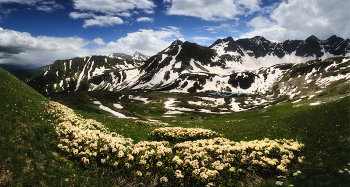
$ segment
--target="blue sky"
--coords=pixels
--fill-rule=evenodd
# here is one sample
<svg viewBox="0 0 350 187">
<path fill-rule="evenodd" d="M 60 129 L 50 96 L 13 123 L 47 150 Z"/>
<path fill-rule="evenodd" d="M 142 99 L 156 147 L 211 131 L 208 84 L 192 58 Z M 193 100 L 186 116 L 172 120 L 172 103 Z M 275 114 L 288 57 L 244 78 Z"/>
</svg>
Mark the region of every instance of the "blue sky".
<svg viewBox="0 0 350 187">
<path fill-rule="evenodd" d="M 289 39 L 306 39 L 309 35 L 314 35 L 323 41 L 334 34 L 344 38 L 350 38 L 350 2 L 342 0 L 209 0 L 0 0 L 0 63 L 26 64 L 30 63 L 41 64 L 52 64 L 55 60 L 94 55 L 107 55 L 114 52 L 132 54 L 137 51 L 150 56 L 156 54 L 168 46 L 174 39 L 180 39 L 206 46 L 210 45 L 220 38 L 231 36 L 235 39 L 253 37 L 259 35 L 271 40 L 283 41 Z"/>
</svg>

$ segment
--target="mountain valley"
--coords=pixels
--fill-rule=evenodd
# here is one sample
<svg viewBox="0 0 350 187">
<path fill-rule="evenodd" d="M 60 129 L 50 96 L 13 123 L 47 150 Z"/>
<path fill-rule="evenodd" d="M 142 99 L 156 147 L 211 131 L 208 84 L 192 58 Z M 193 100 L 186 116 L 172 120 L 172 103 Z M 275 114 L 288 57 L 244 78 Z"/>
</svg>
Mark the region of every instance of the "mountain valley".
<svg viewBox="0 0 350 187">
<path fill-rule="evenodd" d="M 349 40 L 333 36 L 323 42 L 312 36 L 304 41 L 286 41 L 282 43 L 272 42 L 261 37 L 236 40 L 229 38 L 217 40 L 210 48 L 178 40 L 156 55 L 148 58 L 138 53 L 131 55 L 116 53 L 106 56 L 93 56 L 56 61 L 40 74 L 24 83 L 0 67 L 0 118 L 3 124 L 0 128 L 0 149 L 5 150 L 0 156 L 0 186 L 40 185 L 45 186 L 163 186 L 203 186 L 214 183 L 226 186 L 279 186 L 281 182 L 285 186 L 345 186 L 349 183 L 350 119 L 350 56 Z M 191 134 L 179 140 L 175 137 L 163 139 L 154 135 L 155 131 L 165 129 L 169 135 L 171 130 L 181 129 Z M 219 175 L 205 179 L 192 174 L 197 171 L 191 166 L 197 161 L 208 173 L 215 170 Z M 190 150 L 199 142 L 205 141 L 210 144 L 200 153 L 183 152 L 188 144 Z M 280 165 L 275 164 L 264 166 L 255 165 L 255 159 L 275 158 Z M 193 137 L 191 129 L 201 132 L 213 132 L 216 138 L 201 135 Z M 244 151 L 225 151 L 231 145 L 243 144 Z M 275 147 L 268 150 L 264 141 L 271 141 Z M 220 161 L 228 163 L 221 168 L 214 165 Z M 111 143 L 119 144 L 118 150 L 109 147 Z M 257 141 L 263 146 L 251 148 Z M 290 142 L 294 147 L 287 151 Z M 162 181 L 166 175 L 168 182 Z M 61 109 L 50 108 L 55 105 Z M 288 170 L 282 168 L 283 162 Z"/>
<path fill-rule="evenodd" d="M 302 99 L 310 99 L 318 95 L 323 95 L 331 90 L 337 93 L 335 99 L 349 94 L 350 68 L 350 40 L 333 36 L 323 42 L 312 35 L 305 40 L 286 41 L 282 43 L 273 42 L 257 36 L 253 38 L 234 40 L 230 37 L 218 40 L 209 47 L 200 46 L 196 44 L 177 40 L 172 43 L 169 47 L 144 61 L 136 60 L 131 56 L 115 53 L 108 56 L 94 56 L 57 61 L 44 73 L 29 80 L 27 84 L 31 86 L 44 95 L 55 97 L 61 94 L 68 95 L 72 92 L 80 91 L 97 92 L 113 92 L 120 93 L 115 102 L 128 98 L 131 102 L 133 97 L 146 97 L 153 92 L 176 93 L 200 93 L 205 98 L 213 98 L 215 99 L 192 98 L 186 101 L 173 100 L 176 107 L 164 110 L 172 110 L 176 113 L 193 112 L 216 113 L 239 112 L 247 110 L 267 107 L 286 100 L 295 101 Z M 246 95 L 245 99 L 234 97 L 223 97 L 221 96 L 233 96 Z M 134 56 L 145 56 L 136 52 Z"/>
</svg>

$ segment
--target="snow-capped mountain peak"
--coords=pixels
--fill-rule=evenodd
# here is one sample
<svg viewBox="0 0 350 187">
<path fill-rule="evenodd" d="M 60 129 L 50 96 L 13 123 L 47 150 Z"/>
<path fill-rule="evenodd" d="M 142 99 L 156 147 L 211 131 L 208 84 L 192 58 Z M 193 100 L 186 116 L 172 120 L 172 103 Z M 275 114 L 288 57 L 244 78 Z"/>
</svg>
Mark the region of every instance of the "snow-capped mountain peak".
<svg viewBox="0 0 350 187">
<path fill-rule="evenodd" d="M 113 58 L 124 59 L 131 60 L 144 61 L 148 60 L 149 57 L 140 53 L 141 52 L 136 51 L 133 55 L 129 55 L 122 53 L 113 53 L 108 56 L 109 58 Z"/>
<path fill-rule="evenodd" d="M 307 81 L 311 80 L 322 82 L 324 78 L 335 75 L 339 76 L 329 80 L 350 79 L 350 59 L 341 57 L 327 59 L 331 57 L 350 55 L 350 40 L 332 36 L 324 41 L 312 36 L 304 40 L 288 40 L 276 43 L 259 36 L 251 38 L 235 40 L 231 37 L 216 40 L 210 47 L 201 46 L 193 43 L 176 40 L 167 48 L 143 62 L 133 60 L 133 56 L 140 59 L 143 55 L 136 51 L 134 55 L 129 55 L 130 60 L 126 60 L 127 55 L 120 53 L 113 53 L 109 57 L 101 56 L 93 56 L 85 59 L 75 58 L 71 60 L 57 61 L 42 75 L 31 80 L 29 84 L 43 93 L 73 90 L 106 90 L 110 91 L 127 90 L 142 90 L 180 92 L 216 92 L 257 93 L 267 94 L 273 86 L 289 73 L 291 78 L 299 78 L 295 75 L 303 76 L 307 73 Z M 324 74 L 325 71 L 335 71 L 329 74 Z"/>
</svg>

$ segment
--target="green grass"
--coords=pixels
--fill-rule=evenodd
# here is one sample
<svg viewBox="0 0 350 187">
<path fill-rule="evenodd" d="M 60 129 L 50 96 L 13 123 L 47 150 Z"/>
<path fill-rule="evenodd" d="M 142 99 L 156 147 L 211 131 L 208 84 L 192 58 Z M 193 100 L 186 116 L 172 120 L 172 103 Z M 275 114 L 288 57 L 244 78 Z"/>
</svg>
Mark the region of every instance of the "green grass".
<svg viewBox="0 0 350 187">
<path fill-rule="evenodd" d="M 69 160 L 63 153 L 57 151 L 56 146 L 52 144 L 52 140 L 49 138 L 49 134 L 53 132 L 53 123 L 54 119 L 50 116 L 45 115 L 44 111 L 45 105 L 49 100 L 35 91 L 35 90 L 25 84 L 8 72 L 0 68 L 0 146 L 0 186 L 110 186 L 123 183 L 117 182 L 119 174 L 102 171 L 85 170 L 80 164 L 73 160 Z"/>
<path fill-rule="evenodd" d="M 258 111 L 250 111 L 227 115 L 219 115 L 196 113 L 179 115 L 174 118 L 163 118 L 163 120 L 169 122 L 172 126 L 191 127 L 200 127 L 213 130 L 234 141 L 262 139 L 266 138 L 275 139 L 280 139 L 284 138 L 298 140 L 305 144 L 304 154 L 306 157 L 305 166 L 302 170 L 304 174 L 292 182 L 298 186 L 328 186 L 332 185 L 341 186 L 346 186 L 350 181 L 348 175 L 340 174 L 338 171 L 347 167 L 350 162 L 350 96 L 325 104 L 314 106 L 303 105 L 299 107 L 292 107 L 301 103 L 293 104 L 288 102 L 267 108 L 267 113 L 258 113 Z M 85 113 L 83 117 L 93 118 L 103 123 L 115 131 L 127 137 L 131 137 L 136 142 L 142 140 L 150 140 L 149 133 L 156 127 L 146 127 L 135 124 L 130 120 L 123 120 Z"/>
<path fill-rule="evenodd" d="M 349 167 L 350 159 L 350 96 L 324 104 L 315 106 L 308 106 L 307 103 L 318 98 L 293 104 L 288 102 L 269 107 L 266 113 L 258 113 L 258 110 L 239 113 L 220 115 L 200 113 L 193 113 L 178 115 L 171 118 L 161 117 L 164 111 L 162 102 L 168 97 L 183 97 L 183 94 L 150 93 L 147 97 L 158 102 L 149 104 L 136 103 L 129 103 L 125 100 L 119 98 L 123 93 L 104 94 L 91 92 L 87 94 L 82 92 L 70 94 L 74 97 L 55 96 L 69 106 L 76 105 L 76 112 L 85 118 L 91 118 L 103 123 L 112 131 L 133 139 L 135 143 L 142 140 L 152 140 L 150 133 L 157 128 L 136 124 L 132 119 L 119 119 L 109 116 L 87 101 L 91 98 L 95 98 L 100 101 L 106 106 L 110 103 L 120 102 L 129 112 L 134 111 L 136 115 L 146 118 L 160 119 L 173 126 L 190 127 L 200 127 L 213 130 L 234 141 L 261 139 L 265 138 L 276 139 L 284 138 L 298 140 L 306 145 L 302 154 L 306 156 L 304 167 L 300 170 L 304 173 L 290 182 L 296 186 L 347 186 L 350 182 L 349 174 L 339 173 L 339 171 Z M 96 170 L 87 170 L 75 160 L 71 160 L 63 153 L 58 151 L 49 136 L 53 131 L 53 125 L 54 119 L 43 112 L 44 106 L 49 100 L 42 96 L 9 73 L 0 68 L 0 158 L 0 186 L 101 186 L 127 185 L 121 182 L 123 174 L 109 171 L 107 167 Z M 334 90 L 321 95 L 322 97 L 338 95 L 348 89 L 345 85 Z M 259 185 L 263 186 L 275 186 L 276 177 L 272 176 L 263 180 Z M 136 185 L 130 178 L 126 183 Z M 292 107 L 298 104 L 305 104 L 299 107 Z"/>
</svg>

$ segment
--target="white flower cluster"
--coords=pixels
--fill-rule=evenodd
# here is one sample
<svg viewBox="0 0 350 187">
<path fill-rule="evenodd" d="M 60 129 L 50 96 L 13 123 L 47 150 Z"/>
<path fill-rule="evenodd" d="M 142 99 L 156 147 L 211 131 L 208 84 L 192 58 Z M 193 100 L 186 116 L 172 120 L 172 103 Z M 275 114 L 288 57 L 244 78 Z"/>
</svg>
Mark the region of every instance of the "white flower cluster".
<svg viewBox="0 0 350 187">
<path fill-rule="evenodd" d="M 154 130 L 151 134 L 153 136 L 163 140 L 169 140 L 178 141 L 176 142 L 182 141 L 193 140 L 211 138 L 217 137 L 221 136 L 217 133 L 208 129 L 197 128 L 193 128 L 173 127 L 165 127 L 163 128 L 159 128 Z"/>
<path fill-rule="evenodd" d="M 297 141 L 282 139 L 284 140 L 271 140 L 267 139 L 261 140 L 234 142 L 224 138 L 213 138 L 219 135 L 214 131 L 196 128 L 184 128 L 178 127 L 170 128 L 166 127 L 157 129 L 151 133 L 164 139 L 183 140 L 203 138 L 199 140 L 178 143 L 171 147 L 168 141 L 141 141 L 134 145 L 131 138 L 125 138 L 117 133 L 111 132 L 99 122 L 89 119 L 84 119 L 76 114 L 70 109 L 56 102 L 50 102 L 50 107 L 49 112 L 57 117 L 56 134 L 59 141 L 57 147 L 70 156 L 78 159 L 85 164 L 86 167 L 109 166 L 121 171 L 130 170 L 129 174 L 133 174 L 139 177 L 143 177 L 152 168 L 162 176 L 159 181 L 163 185 L 169 182 L 175 183 L 192 182 L 199 182 L 205 186 L 215 186 L 217 181 L 218 177 L 225 176 L 240 175 L 247 172 L 259 172 L 286 173 L 294 166 L 303 161 L 304 157 L 299 154 L 304 145 Z M 295 173 L 296 176 L 301 173 L 300 171 Z"/>
<path fill-rule="evenodd" d="M 346 168 L 342 170 L 339 170 L 339 173 L 344 173 L 344 172 L 348 174 L 350 174 L 350 170 Z"/>
<path fill-rule="evenodd" d="M 134 145 L 132 143 L 133 140 L 129 138 L 125 138 L 117 133 L 111 132 L 99 122 L 91 119 L 86 120 L 81 117 L 76 115 L 73 110 L 56 102 L 50 102 L 48 112 L 54 115 L 58 118 L 58 123 L 56 126 L 56 132 L 58 136 L 59 144 L 56 146 L 61 149 L 61 150 L 70 154 L 74 157 L 80 158 L 81 161 L 88 166 L 92 164 L 109 164 L 118 167 L 121 163 L 128 168 L 137 165 L 144 166 L 149 162 L 148 160 L 153 158 L 160 159 L 173 152 L 171 148 L 166 147 L 169 143 L 164 141 L 158 142 L 152 142 L 142 141 Z"/>
<path fill-rule="evenodd" d="M 166 127 L 170 126 L 170 124 L 156 121 L 149 121 L 135 120 L 134 122 L 140 125 L 150 126 L 157 127 Z"/>
<path fill-rule="evenodd" d="M 224 138 L 216 138 L 212 139 L 208 139 L 193 141 L 188 141 L 176 144 L 173 149 L 183 157 L 175 156 L 172 161 L 178 165 L 178 167 L 186 167 L 191 170 L 194 174 L 198 175 L 203 179 L 210 177 L 214 177 L 220 174 L 217 172 L 240 172 L 242 169 L 253 168 L 257 170 L 262 169 L 268 169 L 271 171 L 284 172 L 288 172 L 288 167 L 301 162 L 304 157 L 298 157 L 300 150 L 304 145 L 292 140 L 273 140 L 265 139 L 260 141 L 256 140 L 247 142 L 246 141 L 234 142 Z"/>
</svg>

